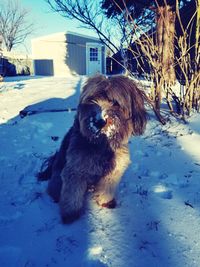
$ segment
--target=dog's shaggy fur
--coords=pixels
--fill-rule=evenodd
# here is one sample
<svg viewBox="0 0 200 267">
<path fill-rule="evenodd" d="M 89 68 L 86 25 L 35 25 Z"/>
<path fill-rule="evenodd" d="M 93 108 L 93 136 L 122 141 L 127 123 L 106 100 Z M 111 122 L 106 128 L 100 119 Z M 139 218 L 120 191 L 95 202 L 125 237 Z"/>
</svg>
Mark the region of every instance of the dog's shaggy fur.
<svg viewBox="0 0 200 267">
<path fill-rule="evenodd" d="M 84 197 L 88 188 L 94 187 L 94 198 L 99 205 L 110 208 L 116 207 L 114 198 L 115 190 L 123 174 L 130 162 L 128 147 L 128 140 L 131 135 L 139 135 L 143 133 L 146 125 L 146 112 L 144 106 L 144 94 L 136 85 L 133 81 L 126 77 L 122 76 L 111 77 L 107 78 L 103 76 L 96 76 L 89 79 L 83 88 L 73 126 L 71 128 L 64 138 L 58 152 L 49 159 L 49 163 L 47 169 L 39 174 L 39 180 L 49 179 L 48 192 L 55 201 L 59 202 L 61 214 L 64 223 L 71 222 L 80 216 L 84 201 Z"/>
</svg>

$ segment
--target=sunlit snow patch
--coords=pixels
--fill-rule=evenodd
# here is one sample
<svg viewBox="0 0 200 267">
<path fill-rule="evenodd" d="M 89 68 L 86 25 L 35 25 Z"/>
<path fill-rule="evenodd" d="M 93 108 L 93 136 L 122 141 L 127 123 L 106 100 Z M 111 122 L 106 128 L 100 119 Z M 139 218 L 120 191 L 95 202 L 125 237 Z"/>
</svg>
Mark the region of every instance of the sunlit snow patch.
<svg viewBox="0 0 200 267">
<path fill-rule="evenodd" d="M 173 197 L 172 194 L 172 190 L 171 190 L 164 185 L 159 184 L 159 185 L 154 186 L 153 188 L 153 192 L 159 195 L 161 198 L 166 199 L 171 199 Z"/>
<path fill-rule="evenodd" d="M 96 246 L 91 248 L 90 248 L 88 252 L 89 256 L 92 257 L 96 256 L 101 254 L 103 250 L 101 246 Z"/>
<path fill-rule="evenodd" d="M 183 150 L 199 163 L 200 163 L 200 135 L 195 133 L 196 134 L 182 136 L 178 138 L 178 141 L 181 146 L 182 146 Z"/>
</svg>

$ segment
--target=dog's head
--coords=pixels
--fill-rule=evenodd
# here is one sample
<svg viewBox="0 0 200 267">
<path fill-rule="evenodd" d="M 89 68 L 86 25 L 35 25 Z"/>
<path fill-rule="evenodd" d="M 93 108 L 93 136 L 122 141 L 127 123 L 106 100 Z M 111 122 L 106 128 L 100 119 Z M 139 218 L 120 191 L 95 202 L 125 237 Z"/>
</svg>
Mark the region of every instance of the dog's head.
<svg viewBox="0 0 200 267">
<path fill-rule="evenodd" d="M 146 125 L 146 112 L 144 106 L 144 94 L 136 85 L 133 81 L 126 77 L 122 76 L 116 76 L 107 78 L 104 76 L 96 76 L 92 78 L 89 78 L 83 89 L 80 99 L 78 110 L 78 120 L 81 134 L 91 142 L 96 143 L 100 143 L 106 139 L 111 146 L 116 148 L 122 144 L 126 144 L 131 134 L 136 135 L 142 134 Z"/>
</svg>

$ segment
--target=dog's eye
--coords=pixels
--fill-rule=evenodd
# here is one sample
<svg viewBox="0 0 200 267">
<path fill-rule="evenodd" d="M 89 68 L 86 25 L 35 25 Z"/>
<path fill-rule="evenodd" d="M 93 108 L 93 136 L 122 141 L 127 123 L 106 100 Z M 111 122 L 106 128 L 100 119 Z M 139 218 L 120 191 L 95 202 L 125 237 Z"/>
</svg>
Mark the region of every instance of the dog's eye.
<svg viewBox="0 0 200 267">
<path fill-rule="evenodd" d="M 112 102 L 112 105 L 115 106 L 119 107 L 119 104 L 116 100 Z"/>
</svg>

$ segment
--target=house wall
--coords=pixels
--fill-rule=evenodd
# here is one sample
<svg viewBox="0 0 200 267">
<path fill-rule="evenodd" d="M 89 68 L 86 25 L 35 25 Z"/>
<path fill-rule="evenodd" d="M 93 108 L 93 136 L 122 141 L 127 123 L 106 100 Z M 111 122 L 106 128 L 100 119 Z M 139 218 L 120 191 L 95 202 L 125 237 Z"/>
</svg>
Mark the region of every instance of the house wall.
<svg viewBox="0 0 200 267">
<path fill-rule="evenodd" d="M 57 33 L 59 34 L 55 34 L 38 38 L 32 40 L 32 50 L 33 58 L 35 61 L 34 66 L 35 64 L 35 74 L 38 75 L 48 75 L 63 76 L 67 75 L 70 71 L 68 66 L 66 64 L 66 60 L 65 62 L 67 50 L 65 49 L 67 48 L 66 43 L 66 35 L 63 33 Z"/>
<path fill-rule="evenodd" d="M 92 38 L 75 35 L 68 33 L 67 34 L 67 52 L 68 50 L 66 61 L 71 71 L 75 71 L 77 73 L 81 75 L 85 75 L 86 73 L 86 43 L 90 42 L 91 43 L 101 43 L 97 38 L 97 40 Z M 101 61 L 103 62 L 102 66 L 104 67 L 104 60 Z M 104 68 L 102 68 L 102 72 L 104 69 Z M 103 59 L 103 55 L 102 54 L 102 59 Z"/>
<path fill-rule="evenodd" d="M 102 46 L 102 74 L 106 74 L 106 47 L 104 46 Z"/>
<path fill-rule="evenodd" d="M 47 75 L 64 76 L 71 72 L 76 72 L 77 74 L 84 75 L 86 74 L 86 43 L 90 42 L 93 43 L 102 43 L 96 38 L 92 38 L 85 36 L 78 35 L 72 33 L 66 32 L 68 33 L 60 33 L 42 37 L 38 38 L 32 40 L 32 51 L 34 62 L 35 75 Z M 102 73 L 104 73 L 105 65 L 105 60 L 104 53 L 102 53 L 102 69 Z M 102 46 L 102 52 L 106 49 Z"/>
</svg>

